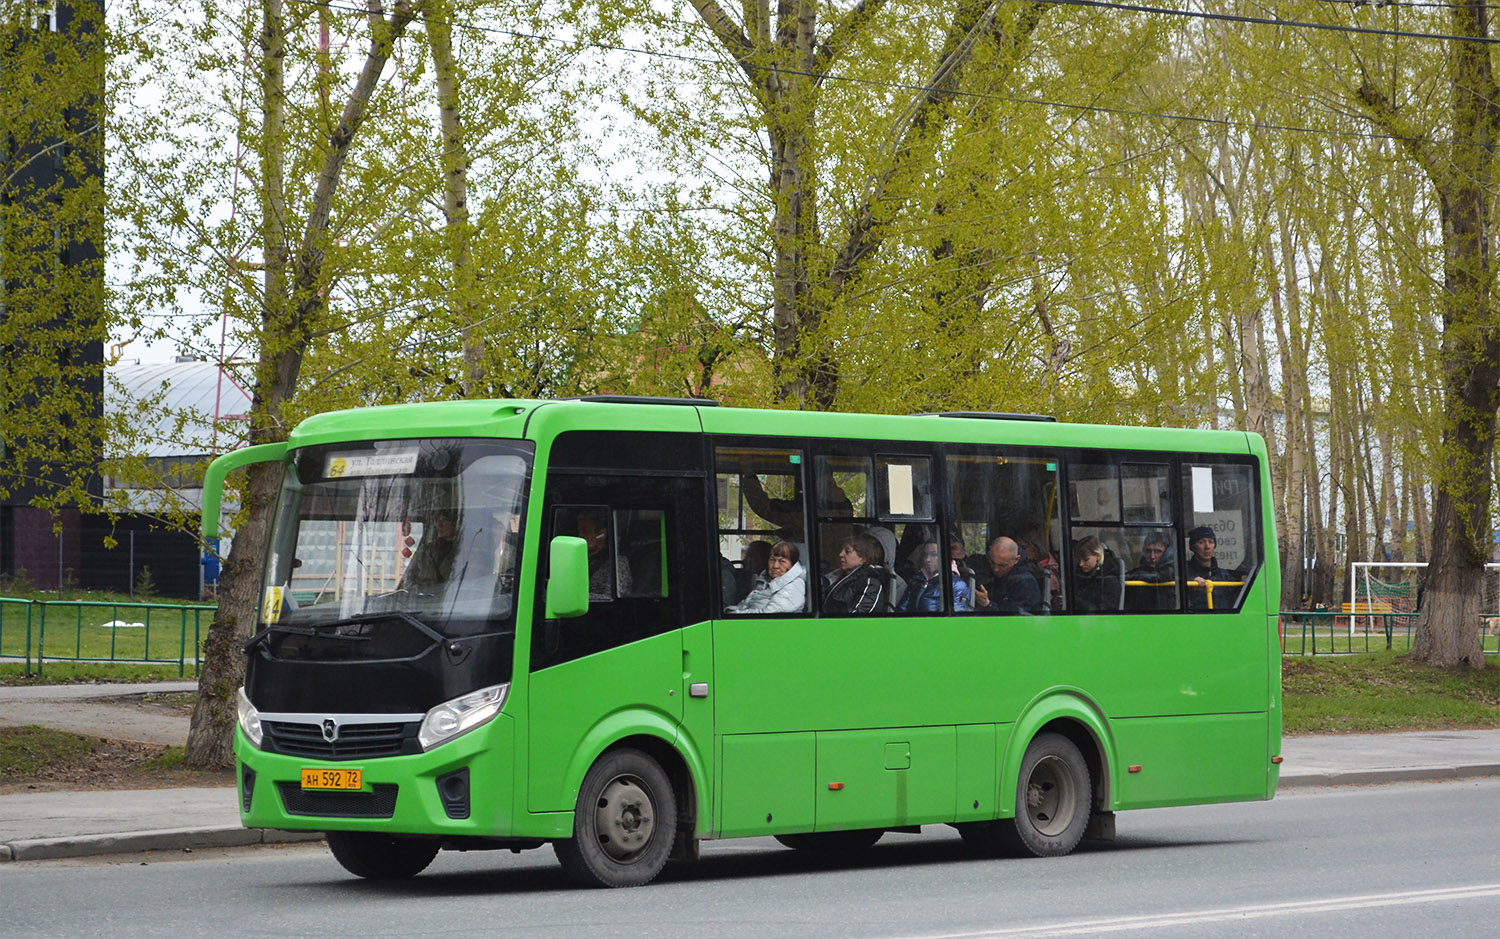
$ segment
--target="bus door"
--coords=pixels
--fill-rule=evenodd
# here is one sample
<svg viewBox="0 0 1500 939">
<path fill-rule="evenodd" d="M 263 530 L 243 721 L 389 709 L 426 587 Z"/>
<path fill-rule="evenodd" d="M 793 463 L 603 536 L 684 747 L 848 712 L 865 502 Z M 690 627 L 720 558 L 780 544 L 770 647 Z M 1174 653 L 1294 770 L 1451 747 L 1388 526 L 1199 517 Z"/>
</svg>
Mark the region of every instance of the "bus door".
<svg viewBox="0 0 1500 939">
<path fill-rule="evenodd" d="M 577 752 L 632 733 L 653 733 L 671 743 L 679 736 L 687 703 L 695 704 L 689 735 L 705 755 L 711 752 L 711 709 L 707 701 L 692 697 L 692 683 L 705 682 L 712 665 L 707 643 L 684 642 L 684 627 L 706 618 L 706 566 L 698 546 L 706 539 L 703 481 L 688 471 L 641 472 L 593 466 L 582 472 L 555 458 L 548 476 L 542 525 L 542 544 L 559 535 L 579 536 L 589 545 L 590 605 L 584 616 L 546 621 L 540 602 L 534 622 L 530 662 L 528 808 L 535 812 L 573 810 L 564 777 Z M 619 447 L 579 446 L 594 463 L 621 457 Z M 641 437 L 674 437 L 687 435 L 574 433 L 559 437 L 616 437 L 638 442 Z M 546 552 L 542 552 L 537 589 L 539 597 L 546 587 Z"/>
</svg>

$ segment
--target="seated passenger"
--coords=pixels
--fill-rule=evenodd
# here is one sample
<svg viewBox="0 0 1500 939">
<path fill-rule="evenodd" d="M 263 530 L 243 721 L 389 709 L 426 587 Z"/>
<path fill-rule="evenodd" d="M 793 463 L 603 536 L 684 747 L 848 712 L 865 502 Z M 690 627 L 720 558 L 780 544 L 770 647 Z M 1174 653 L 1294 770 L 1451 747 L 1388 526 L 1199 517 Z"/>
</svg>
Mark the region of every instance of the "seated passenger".
<svg viewBox="0 0 1500 939">
<path fill-rule="evenodd" d="M 730 613 L 766 613 L 801 612 L 806 609 L 806 571 L 800 563 L 800 552 L 796 544 L 786 541 L 780 541 L 772 547 L 768 563 L 769 579 L 761 582 L 742 602 L 725 608 Z"/>
<path fill-rule="evenodd" d="M 1131 610 L 1170 610 L 1176 607 L 1174 560 L 1170 557 L 1168 536 L 1163 531 L 1153 531 L 1147 537 L 1142 547 L 1139 565 L 1126 573 L 1126 607 Z"/>
<path fill-rule="evenodd" d="M 770 578 L 767 574 L 767 567 L 773 545 L 769 542 L 762 540 L 756 540 L 749 543 L 742 552 L 741 565 L 738 575 L 741 596 L 748 596 L 751 591 L 768 582 Z"/>
<path fill-rule="evenodd" d="M 884 609 L 886 572 L 880 565 L 884 551 L 870 535 L 857 534 L 845 538 L 838 555 L 839 567 L 826 578 L 830 584 L 823 603 L 823 612 L 837 614 L 877 612 Z"/>
<path fill-rule="evenodd" d="M 1192 555 L 1186 565 L 1189 582 L 1188 608 L 1197 610 L 1226 606 L 1228 601 L 1214 602 L 1212 595 L 1216 583 L 1229 588 L 1228 583 L 1242 579 L 1240 574 L 1223 570 L 1216 558 L 1216 537 L 1212 529 L 1206 526 L 1200 526 L 1189 532 L 1189 545 Z M 1233 597 L 1233 589 L 1225 589 L 1219 596 Z"/>
<path fill-rule="evenodd" d="M 1047 588 L 1053 609 L 1061 609 L 1061 566 L 1057 557 L 1048 546 L 1048 539 L 1044 525 L 1035 525 L 1024 535 L 1016 540 L 1023 554 L 1039 572 L 1047 577 Z"/>
<path fill-rule="evenodd" d="M 1074 593 L 1077 613 L 1112 611 L 1120 609 L 1121 585 L 1118 561 L 1096 536 L 1090 535 L 1079 540 L 1074 551 L 1077 566 L 1074 576 Z"/>
<path fill-rule="evenodd" d="M 897 608 L 902 612 L 941 612 L 943 607 L 941 571 L 942 567 L 942 552 L 937 542 L 928 542 L 919 550 L 919 570 L 910 580 L 905 594 Z M 951 580 L 956 611 L 967 611 L 972 609 L 972 601 L 967 584 L 961 576 L 956 562 L 950 560 L 949 576 Z"/>
<path fill-rule="evenodd" d="M 1042 603 L 1041 576 L 1030 563 L 1014 540 L 1002 535 L 991 543 L 987 553 L 989 575 L 988 582 L 975 586 L 974 609 L 981 612 L 1013 614 L 1034 614 L 1040 612 Z"/>
</svg>

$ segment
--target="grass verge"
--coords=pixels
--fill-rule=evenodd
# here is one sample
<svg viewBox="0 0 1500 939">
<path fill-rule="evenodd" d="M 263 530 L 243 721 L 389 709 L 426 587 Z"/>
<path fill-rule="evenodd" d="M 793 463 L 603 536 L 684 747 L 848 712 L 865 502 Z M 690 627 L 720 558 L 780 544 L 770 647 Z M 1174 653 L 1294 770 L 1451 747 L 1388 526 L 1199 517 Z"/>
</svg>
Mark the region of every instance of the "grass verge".
<svg viewBox="0 0 1500 939">
<path fill-rule="evenodd" d="M 190 666 L 183 676 L 176 665 L 134 665 L 114 663 L 49 662 L 45 666 L 44 674 L 40 677 L 35 674 L 35 663 L 32 673 L 28 674 L 22 662 L 0 662 L 0 685 L 23 686 L 80 683 L 134 683 L 168 681 L 194 681 L 197 677 Z"/>
<path fill-rule="evenodd" d="M 1282 659 L 1284 732 L 1288 734 L 1353 733 L 1500 727 L 1500 667 L 1489 663 L 1482 669 L 1453 671 L 1425 666 L 1392 651 L 1366 654 Z"/>
<path fill-rule="evenodd" d="M 233 769 L 195 770 L 184 763 L 183 748 L 115 740 L 36 726 L 0 727 L 0 791 L 47 789 L 111 789 L 233 785 Z"/>
</svg>

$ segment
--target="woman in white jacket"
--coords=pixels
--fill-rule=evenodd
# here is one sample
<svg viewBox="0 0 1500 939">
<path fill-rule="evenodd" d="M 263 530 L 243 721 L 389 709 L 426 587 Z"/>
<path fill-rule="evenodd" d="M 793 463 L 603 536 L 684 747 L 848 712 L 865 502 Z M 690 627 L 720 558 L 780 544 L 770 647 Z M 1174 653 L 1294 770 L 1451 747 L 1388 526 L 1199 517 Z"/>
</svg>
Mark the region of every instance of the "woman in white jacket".
<svg viewBox="0 0 1500 939">
<path fill-rule="evenodd" d="M 726 608 L 729 613 L 759 613 L 803 612 L 806 608 L 806 581 L 805 570 L 800 563 L 800 551 L 794 543 L 781 541 L 772 547 L 767 566 L 768 582 L 757 585 L 742 602 Z"/>
</svg>

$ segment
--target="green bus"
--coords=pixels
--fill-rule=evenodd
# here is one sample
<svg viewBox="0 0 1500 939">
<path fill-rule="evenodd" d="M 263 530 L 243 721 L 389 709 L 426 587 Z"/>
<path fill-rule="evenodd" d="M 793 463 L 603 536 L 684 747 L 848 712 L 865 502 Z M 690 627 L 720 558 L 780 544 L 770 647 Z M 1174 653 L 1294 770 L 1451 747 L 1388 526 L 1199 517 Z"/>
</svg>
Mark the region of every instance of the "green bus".
<svg viewBox="0 0 1500 939">
<path fill-rule="evenodd" d="M 1068 854 L 1084 837 L 1110 839 L 1119 810 L 1272 798 L 1280 764 L 1279 576 L 1265 443 L 1252 433 L 1075 425 L 1022 415 L 973 413 L 891 416 L 719 408 L 712 401 L 598 396 L 571 400 L 442 402 L 349 410 L 307 418 L 284 443 L 250 447 L 216 459 L 205 480 L 203 533 L 215 536 L 225 474 L 253 462 L 281 463 L 284 481 L 271 523 L 258 628 L 249 641 L 235 745 L 241 818 L 245 826 L 324 831 L 336 860 L 360 877 L 412 877 L 444 849 L 553 847 L 566 872 L 587 885 L 646 884 L 671 860 L 696 858 L 701 840 L 771 835 L 792 849 L 859 851 L 888 833 L 947 823 L 977 847 L 1043 856 Z"/>
</svg>

